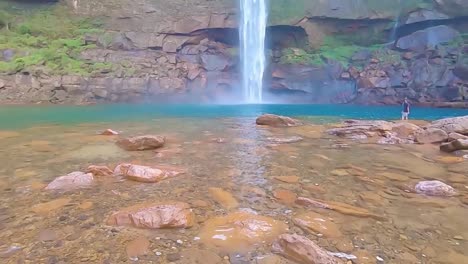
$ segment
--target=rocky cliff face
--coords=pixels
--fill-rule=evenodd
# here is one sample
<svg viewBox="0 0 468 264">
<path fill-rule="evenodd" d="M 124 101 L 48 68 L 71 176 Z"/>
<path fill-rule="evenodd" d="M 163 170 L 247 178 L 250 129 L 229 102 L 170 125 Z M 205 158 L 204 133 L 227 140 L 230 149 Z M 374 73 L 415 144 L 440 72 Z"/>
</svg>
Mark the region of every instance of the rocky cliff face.
<svg viewBox="0 0 468 264">
<path fill-rule="evenodd" d="M 466 34 L 468 30 L 468 8 L 465 0 L 418 0 L 402 1 L 352 0 L 296 0 L 294 4 L 285 0 L 271 0 L 270 25 L 268 29 L 270 65 L 265 77 L 265 86 L 272 100 L 293 102 L 394 104 L 406 96 L 418 103 L 441 103 L 454 102 L 462 106 L 468 99 L 468 83 L 466 79 L 468 51 Z M 170 96 L 182 100 L 211 102 L 229 97 L 232 101 L 239 92 L 237 2 L 229 0 L 100 0 L 63 0 L 69 12 L 82 17 L 99 17 L 104 22 L 102 31 L 86 33 L 82 40 L 87 47 L 75 58 L 87 65 L 104 64 L 113 66 L 84 76 L 73 72 L 57 74 L 42 70 L 44 64 L 32 65 L 19 71 L 10 71 L 0 75 L 0 101 L 4 103 L 82 103 L 168 100 Z M 3 50 L 3 60 L 12 60 L 18 52 L 12 47 Z"/>
</svg>

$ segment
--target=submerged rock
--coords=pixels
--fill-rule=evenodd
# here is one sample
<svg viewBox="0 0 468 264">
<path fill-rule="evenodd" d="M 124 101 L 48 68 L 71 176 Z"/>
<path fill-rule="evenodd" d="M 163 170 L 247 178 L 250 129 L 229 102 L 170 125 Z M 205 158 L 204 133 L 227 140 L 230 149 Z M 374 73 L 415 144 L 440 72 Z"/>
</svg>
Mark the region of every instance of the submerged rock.
<svg viewBox="0 0 468 264">
<path fill-rule="evenodd" d="M 418 183 L 415 187 L 415 191 L 418 193 L 430 196 L 453 196 L 457 194 L 454 188 L 440 181 L 435 180 L 433 181 L 423 181 Z"/>
<path fill-rule="evenodd" d="M 154 167 L 156 168 L 146 166 L 130 164 L 121 164 L 116 167 L 114 171 L 114 175 L 122 175 L 131 180 L 148 183 L 154 183 L 170 178 L 174 177 L 180 174 L 185 173 L 183 170 L 175 168 L 165 167 Z"/>
<path fill-rule="evenodd" d="M 330 255 L 327 251 L 321 248 L 312 241 L 305 237 L 295 234 L 292 235 L 288 234 L 282 234 L 279 238 L 273 245 L 273 251 L 278 254 L 298 263 L 317 264 L 345 264 L 342 260 Z"/>
<path fill-rule="evenodd" d="M 150 245 L 150 241 L 147 238 L 143 237 L 139 237 L 127 243 L 126 249 L 127 257 L 132 258 L 148 254 Z"/>
<path fill-rule="evenodd" d="M 347 204 L 338 202 L 326 201 L 321 200 L 302 197 L 299 197 L 296 201 L 297 204 L 305 206 L 309 206 L 319 208 L 332 210 L 343 214 L 355 216 L 360 217 L 368 217 L 373 218 L 382 221 L 383 217 L 374 214 L 363 208 L 357 207 Z"/>
<path fill-rule="evenodd" d="M 113 171 L 109 168 L 107 166 L 103 166 L 91 165 L 87 168 L 86 173 L 90 173 L 94 175 L 95 176 L 111 176 L 113 175 Z"/>
<path fill-rule="evenodd" d="M 52 212 L 56 212 L 58 210 L 71 202 L 71 199 L 67 198 L 60 198 L 51 201 L 38 204 L 34 205 L 31 209 L 34 213 L 39 214 L 47 214 Z"/>
<path fill-rule="evenodd" d="M 446 152 L 453 152 L 459 150 L 468 150 L 468 139 L 459 139 L 448 143 L 443 144 L 440 146 L 440 150 Z"/>
<path fill-rule="evenodd" d="M 68 190 L 80 188 L 88 187 L 92 184 L 94 179 L 92 174 L 91 173 L 87 173 L 76 171 L 78 172 L 73 172 L 67 175 L 63 176 L 57 178 L 47 185 L 45 189 L 48 190 Z"/>
<path fill-rule="evenodd" d="M 147 135 L 143 136 L 139 136 L 130 138 L 126 138 L 118 140 L 116 143 L 118 146 L 128 151 L 138 151 L 154 149 L 159 148 L 163 146 L 165 142 L 165 137 L 161 136 L 153 135 Z"/>
<path fill-rule="evenodd" d="M 119 133 L 118 132 L 111 129 L 107 129 L 105 130 L 99 134 L 101 135 L 105 135 L 110 136 L 115 135 L 119 135 Z"/>
<path fill-rule="evenodd" d="M 192 227 L 195 221 L 195 216 L 187 203 L 179 202 L 161 202 L 159 203 L 150 203 L 137 205 L 125 208 L 111 215 L 107 220 L 107 224 L 119 226 L 127 226 L 150 229 L 173 228 L 188 228 Z"/>
<path fill-rule="evenodd" d="M 202 228 L 199 236 L 202 242 L 209 246 L 213 246 L 224 251 L 233 252 L 239 252 L 248 251 L 250 247 L 270 242 L 287 230 L 287 225 L 281 222 L 268 217 L 257 215 L 242 211 L 231 213 L 225 216 L 216 217 L 208 220 Z"/>
<path fill-rule="evenodd" d="M 296 136 L 290 136 L 292 137 L 279 138 L 275 137 L 271 137 L 267 138 L 267 140 L 273 143 L 280 144 L 296 143 L 302 141 L 303 139 L 302 137 Z"/>
<path fill-rule="evenodd" d="M 433 143 L 437 143 L 447 141 L 448 137 L 448 134 L 444 130 L 436 128 L 430 128 L 421 131 L 415 135 L 415 138 L 418 143 L 426 144 Z"/>
<path fill-rule="evenodd" d="M 288 117 L 270 114 L 264 114 L 256 119 L 256 124 L 259 125 L 263 125 L 277 127 L 290 127 L 302 125 L 303 124 L 299 121 L 295 119 Z"/>
<path fill-rule="evenodd" d="M 328 217 L 323 216 L 314 212 L 308 212 L 297 215 L 293 219 L 294 223 L 303 229 L 310 232 L 323 235 L 330 238 L 341 237 L 342 235 L 337 225 L 331 221 Z"/>
<path fill-rule="evenodd" d="M 231 209 L 236 208 L 239 206 L 238 202 L 231 193 L 220 188 L 216 188 L 212 187 L 213 188 L 209 188 L 209 192 L 213 199 L 223 207 L 227 209 Z"/>
<path fill-rule="evenodd" d="M 300 179 L 298 176 L 277 176 L 273 178 L 275 179 L 282 182 L 287 183 L 298 183 Z"/>
</svg>

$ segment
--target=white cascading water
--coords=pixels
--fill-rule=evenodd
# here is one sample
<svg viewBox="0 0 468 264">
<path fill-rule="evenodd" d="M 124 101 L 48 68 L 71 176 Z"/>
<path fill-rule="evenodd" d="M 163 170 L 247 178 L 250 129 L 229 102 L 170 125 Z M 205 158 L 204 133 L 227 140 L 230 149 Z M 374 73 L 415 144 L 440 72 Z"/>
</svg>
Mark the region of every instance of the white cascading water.
<svg viewBox="0 0 468 264">
<path fill-rule="evenodd" d="M 240 26 L 240 51 L 242 70 L 243 97 L 244 103 L 262 103 L 263 76 L 266 62 L 265 55 L 265 43 L 267 20 L 267 9 L 266 0 L 240 0 L 241 17 Z"/>
</svg>

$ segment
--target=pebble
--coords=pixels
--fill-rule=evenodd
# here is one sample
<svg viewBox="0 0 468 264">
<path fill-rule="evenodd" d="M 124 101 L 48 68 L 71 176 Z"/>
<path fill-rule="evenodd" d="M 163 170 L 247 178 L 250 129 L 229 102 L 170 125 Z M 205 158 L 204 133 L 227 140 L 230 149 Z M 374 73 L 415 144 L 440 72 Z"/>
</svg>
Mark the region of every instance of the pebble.
<svg viewBox="0 0 468 264">
<path fill-rule="evenodd" d="M 160 252 L 155 252 L 156 257 L 157 256 L 161 256 L 163 254 Z"/>
<path fill-rule="evenodd" d="M 381 262 L 382 262 L 385 260 L 379 256 L 377 256 L 376 259 Z"/>
<path fill-rule="evenodd" d="M 196 241 L 200 240 L 200 237 L 194 237 L 194 239 L 192 240 Z"/>
<path fill-rule="evenodd" d="M 183 241 L 179 239 L 179 240 L 176 241 L 177 244 L 183 244 Z"/>
<path fill-rule="evenodd" d="M 464 240 L 464 237 L 460 236 L 454 236 L 453 238 L 456 240 Z"/>
</svg>

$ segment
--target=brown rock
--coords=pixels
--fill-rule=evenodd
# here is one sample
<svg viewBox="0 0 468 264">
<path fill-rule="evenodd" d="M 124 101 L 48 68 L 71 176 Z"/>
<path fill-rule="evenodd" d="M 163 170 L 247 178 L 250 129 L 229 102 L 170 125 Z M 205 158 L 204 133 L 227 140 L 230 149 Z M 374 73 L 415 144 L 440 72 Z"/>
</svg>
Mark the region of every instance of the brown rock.
<svg viewBox="0 0 468 264">
<path fill-rule="evenodd" d="M 277 176 L 273 178 L 275 179 L 282 182 L 287 183 L 298 183 L 300 179 L 298 176 Z"/>
<path fill-rule="evenodd" d="M 174 228 L 188 228 L 192 227 L 195 221 L 195 217 L 188 204 L 181 202 L 163 202 L 159 203 L 149 203 L 132 206 L 121 210 L 111 215 L 107 220 L 107 224 L 121 226 L 130 226 L 140 228 L 151 229 Z"/>
<path fill-rule="evenodd" d="M 300 121 L 293 119 L 289 117 L 274 115 L 270 114 L 266 114 L 261 116 L 256 119 L 256 124 L 259 125 L 263 125 L 277 127 L 289 127 L 303 125 Z"/>
<path fill-rule="evenodd" d="M 465 161 L 466 160 L 462 157 L 452 156 L 439 156 L 434 160 L 440 163 L 447 164 L 455 164 L 460 163 Z"/>
<path fill-rule="evenodd" d="M 180 169 L 168 167 L 158 166 L 160 167 L 152 167 L 130 164 L 121 164 L 116 167 L 114 171 L 114 175 L 122 175 L 131 180 L 148 183 L 154 183 L 159 182 L 163 180 L 177 176 L 184 173 L 184 171 Z"/>
<path fill-rule="evenodd" d="M 318 246 L 312 241 L 304 237 L 300 236 L 296 234 L 292 235 L 286 234 L 282 234 L 279 238 L 273 245 L 273 251 L 278 254 L 298 263 L 317 264 L 343 264 L 344 262 L 339 259 L 329 255 L 327 251 L 323 249 Z"/>
<path fill-rule="evenodd" d="M 136 257 L 148 254 L 150 245 L 150 241 L 147 238 L 143 237 L 139 237 L 129 242 L 126 247 L 126 251 L 127 255 L 129 258 Z"/>
<path fill-rule="evenodd" d="M 108 136 L 119 135 L 119 133 L 111 129 L 108 129 L 104 130 L 104 131 L 99 134 L 101 135 L 106 135 Z"/>
<path fill-rule="evenodd" d="M 407 138 L 411 136 L 413 136 L 422 130 L 420 127 L 414 124 L 406 122 L 401 122 L 396 124 L 392 127 L 392 131 L 396 133 L 398 137 L 403 138 Z"/>
<path fill-rule="evenodd" d="M 458 139 L 459 140 L 455 140 L 449 143 L 442 144 L 440 147 L 440 150 L 448 153 L 453 152 L 459 150 L 468 150 L 468 140 Z"/>
<path fill-rule="evenodd" d="M 221 249 L 222 251 L 235 252 L 241 249 L 246 249 L 255 246 L 270 242 L 286 231 L 287 225 L 281 222 L 268 217 L 267 217 L 241 211 L 228 214 L 228 215 L 217 217 L 207 220 L 200 232 L 199 236 L 204 244 Z"/>
<path fill-rule="evenodd" d="M 165 137 L 161 136 L 148 135 L 144 136 L 140 136 L 131 138 L 127 138 L 118 140 L 116 144 L 120 147 L 126 150 L 131 151 L 138 151 L 154 149 L 159 148 L 163 146 L 165 142 Z"/>
<path fill-rule="evenodd" d="M 107 166 L 103 166 L 91 165 L 87 168 L 86 173 L 90 173 L 94 175 L 95 176 L 111 176 L 113 175 L 113 171 L 109 168 Z"/>
<path fill-rule="evenodd" d="M 294 223 L 303 229 L 310 232 L 323 235 L 326 237 L 334 238 L 343 236 L 339 229 L 337 225 L 331 221 L 328 217 L 323 216 L 314 212 L 307 212 L 298 215 L 293 218 Z"/>
<path fill-rule="evenodd" d="M 326 201 L 322 201 L 322 200 L 299 197 L 296 201 L 297 204 L 305 206 L 309 206 L 319 208 L 333 210 L 343 214 L 355 216 L 360 217 L 368 217 L 373 218 L 382 221 L 383 217 L 374 214 L 365 209 L 342 203 L 338 202 Z"/>
<path fill-rule="evenodd" d="M 431 123 L 430 127 L 432 128 L 436 128 L 441 129 L 447 132 L 447 133 L 451 133 L 453 132 L 465 135 L 468 135 L 468 116 L 460 116 L 462 117 L 449 118 L 438 120 Z"/>
<path fill-rule="evenodd" d="M 458 133 L 452 132 L 448 134 L 448 140 L 449 142 L 460 139 L 464 140 L 468 140 L 468 136 L 463 135 Z"/>
<path fill-rule="evenodd" d="M 423 144 L 436 143 L 447 141 L 448 137 L 448 134 L 443 130 L 436 128 L 429 128 L 425 130 L 422 130 L 418 133 L 415 136 L 416 141 Z"/>
<path fill-rule="evenodd" d="M 238 207 L 238 202 L 231 193 L 224 190 L 220 188 L 216 188 L 212 187 L 214 188 L 209 188 L 209 192 L 213 199 L 222 206 L 227 209 L 233 209 Z"/>
<path fill-rule="evenodd" d="M 281 202 L 287 204 L 293 204 L 297 198 L 297 195 L 294 193 L 288 190 L 282 189 L 278 189 L 273 192 L 273 196 Z"/>
<path fill-rule="evenodd" d="M 47 185 L 45 189 L 48 190 L 69 190 L 79 188 L 89 187 L 93 182 L 94 179 L 92 174 L 90 173 L 78 172 L 73 172 L 69 174 L 64 176 L 62 176 L 57 178 Z"/>
</svg>

